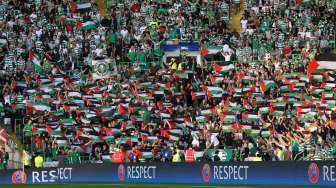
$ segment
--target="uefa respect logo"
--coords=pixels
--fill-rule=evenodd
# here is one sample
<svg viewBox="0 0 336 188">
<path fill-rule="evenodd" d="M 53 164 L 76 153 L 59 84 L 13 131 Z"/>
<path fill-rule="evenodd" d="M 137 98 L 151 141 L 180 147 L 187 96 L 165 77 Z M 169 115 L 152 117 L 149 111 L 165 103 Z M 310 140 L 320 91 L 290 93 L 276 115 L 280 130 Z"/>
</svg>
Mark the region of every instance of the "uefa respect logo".
<svg viewBox="0 0 336 188">
<path fill-rule="evenodd" d="M 118 173 L 117 171 L 118 175 L 118 179 L 121 181 L 124 181 L 125 177 L 125 168 L 123 164 L 120 164 L 118 167 Z"/>
<path fill-rule="evenodd" d="M 15 184 L 25 184 L 27 180 L 27 177 L 24 171 L 20 170 L 15 171 L 12 175 L 12 183 Z"/>
<path fill-rule="evenodd" d="M 205 182 L 209 182 L 211 177 L 211 169 L 209 165 L 210 164 L 204 164 L 202 170 L 202 175 L 203 179 Z"/>
<path fill-rule="evenodd" d="M 311 163 L 308 168 L 308 175 L 310 182 L 314 184 L 318 182 L 319 178 L 319 168 L 317 164 L 315 163 Z"/>
</svg>

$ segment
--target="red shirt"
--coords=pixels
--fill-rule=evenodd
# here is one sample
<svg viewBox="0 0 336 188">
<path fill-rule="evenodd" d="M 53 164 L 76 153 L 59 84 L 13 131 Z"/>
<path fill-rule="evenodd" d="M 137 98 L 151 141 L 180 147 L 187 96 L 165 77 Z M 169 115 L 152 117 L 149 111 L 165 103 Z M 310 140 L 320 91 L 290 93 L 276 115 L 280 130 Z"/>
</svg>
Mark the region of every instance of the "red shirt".
<svg viewBox="0 0 336 188">
<path fill-rule="evenodd" d="M 290 47 L 285 47 L 283 50 L 283 54 L 286 55 L 290 54 L 292 51 Z"/>
</svg>

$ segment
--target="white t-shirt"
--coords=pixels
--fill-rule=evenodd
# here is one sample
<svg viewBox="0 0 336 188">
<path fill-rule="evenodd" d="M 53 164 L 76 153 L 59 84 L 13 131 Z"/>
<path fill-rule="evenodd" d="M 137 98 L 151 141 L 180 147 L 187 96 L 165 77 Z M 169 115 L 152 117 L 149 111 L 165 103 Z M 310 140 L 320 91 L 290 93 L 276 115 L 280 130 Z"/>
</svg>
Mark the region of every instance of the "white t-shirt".
<svg viewBox="0 0 336 188">
<path fill-rule="evenodd" d="M 98 47 L 95 51 L 96 55 L 99 57 L 103 56 L 103 49 L 99 48 Z"/>
<path fill-rule="evenodd" d="M 212 145 L 215 147 L 219 145 L 219 141 L 216 135 L 214 134 L 212 134 L 210 140 Z"/>
<path fill-rule="evenodd" d="M 128 34 L 128 30 L 124 29 L 120 31 L 120 35 L 121 34 L 123 38 L 127 38 L 126 37 Z"/>
<path fill-rule="evenodd" d="M 229 54 L 224 54 L 225 61 L 230 61 L 231 55 Z"/>
<path fill-rule="evenodd" d="M 243 29 L 246 29 L 247 27 L 248 20 L 243 19 L 242 21 L 241 19 L 241 25 Z"/>
</svg>

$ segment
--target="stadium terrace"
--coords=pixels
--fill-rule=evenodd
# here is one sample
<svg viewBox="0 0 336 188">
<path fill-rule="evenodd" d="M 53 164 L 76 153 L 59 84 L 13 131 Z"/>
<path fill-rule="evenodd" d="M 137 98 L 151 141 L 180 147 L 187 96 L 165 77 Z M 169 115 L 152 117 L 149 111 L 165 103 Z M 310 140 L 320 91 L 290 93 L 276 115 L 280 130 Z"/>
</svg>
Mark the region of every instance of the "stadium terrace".
<svg viewBox="0 0 336 188">
<path fill-rule="evenodd" d="M 0 169 L 40 169 L 80 165 L 123 163 L 130 165 L 117 171 L 132 179 L 142 178 L 153 179 L 161 172 L 153 163 L 233 162 L 270 161 L 333 161 L 336 157 L 336 84 L 335 18 L 336 1 L 332 0 L 257 0 L 234 0 L 230 1 L 190 0 L 159 1 L 155 0 L 127 1 L 109 0 L 104 1 L 60 0 L 2 0 L 0 7 Z M 232 163 L 206 167 L 204 177 L 211 176 L 221 181 L 236 179 L 245 180 L 250 174 L 248 165 Z M 322 167 L 311 165 L 309 171 L 312 183 L 322 172 L 326 182 L 335 180 L 334 165 Z M 60 171 L 35 172 L 35 182 L 43 182 L 46 177 L 50 183 L 57 179 L 71 177 L 70 167 L 66 172 Z M 25 178 L 18 171 L 13 177 Z"/>
</svg>

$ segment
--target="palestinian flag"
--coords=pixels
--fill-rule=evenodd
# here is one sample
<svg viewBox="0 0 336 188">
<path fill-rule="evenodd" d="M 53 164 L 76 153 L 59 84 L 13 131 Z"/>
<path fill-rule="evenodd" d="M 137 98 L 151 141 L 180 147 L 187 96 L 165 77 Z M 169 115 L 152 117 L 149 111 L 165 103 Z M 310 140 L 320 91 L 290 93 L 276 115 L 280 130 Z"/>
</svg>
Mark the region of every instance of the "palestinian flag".
<svg viewBox="0 0 336 188">
<path fill-rule="evenodd" d="M 257 129 L 252 129 L 250 133 L 251 137 L 253 138 L 257 138 L 260 134 L 261 131 Z"/>
<path fill-rule="evenodd" d="M 87 3 L 77 4 L 73 2 L 71 3 L 70 4 L 70 9 L 72 13 L 77 13 L 75 12 L 86 10 L 91 8 L 91 3 Z"/>
<path fill-rule="evenodd" d="M 198 98 L 202 98 L 206 95 L 205 94 L 204 92 L 191 92 L 192 100 L 196 100 Z"/>
<path fill-rule="evenodd" d="M 205 47 L 202 47 L 201 50 L 201 56 L 204 57 L 208 55 L 209 54 L 209 50 Z"/>
<path fill-rule="evenodd" d="M 197 122 L 202 123 L 204 123 L 208 121 L 208 118 L 204 116 L 200 115 L 202 116 L 196 116 L 196 118 L 195 118 Z"/>
<path fill-rule="evenodd" d="M 249 121 L 255 121 L 259 120 L 260 116 L 258 114 L 254 114 L 246 112 L 243 112 L 242 115 L 242 119 L 246 121 L 246 120 Z"/>
<path fill-rule="evenodd" d="M 219 64 L 217 63 L 213 65 L 213 70 L 218 73 L 223 74 L 225 74 L 235 69 L 234 65 L 232 63 L 226 64 L 228 63 L 223 64 Z"/>
<path fill-rule="evenodd" d="M 169 140 L 178 141 L 181 135 L 183 135 L 183 133 L 182 129 L 171 129 L 167 132 L 170 132 L 168 133 L 169 135 Z"/>
<path fill-rule="evenodd" d="M 297 4 L 308 3 L 311 1 L 309 0 L 296 0 L 296 2 Z"/>
<path fill-rule="evenodd" d="M 317 128 L 315 124 L 313 123 L 308 123 L 306 122 L 304 126 L 304 130 L 302 131 L 311 133 L 317 131 Z"/>
<path fill-rule="evenodd" d="M 222 96 L 224 92 L 224 90 L 223 89 L 219 87 L 209 86 L 204 86 L 202 87 L 203 91 L 206 91 L 209 98 L 214 98 L 212 97 L 218 98 L 222 97 Z"/>
<path fill-rule="evenodd" d="M 59 126 L 52 126 L 46 125 L 46 129 L 49 135 L 52 136 L 56 137 L 61 136 L 62 132 L 61 127 Z"/>
<path fill-rule="evenodd" d="M 259 83 L 260 87 L 260 89 L 264 92 L 269 90 L 270 88 L 275 86 L 275 82 L 272 80 L 266 80 L 264 81 Z"/>
<path fill-rule="evenodd" d="M 87 31 L 93 29 L 97 28 L 96 27 L 96 23 L 91 21 L 88 21 L 84 23 L 78 22 L 76 24 L 77 27 L 80 27 L 81 30 Z"/>
<path fill-rule="evenodd" d="M 221 118 L 224 123 L 232 123 L 236 121 L 236 115 L 232 114 L 223 114 L 222 113 Z"/>
<path fill-rule="evenodd" d="M 311 74 L 317 71 L 318 70 L 336 70 L 336 61 L 316 61 L 314 58 L 313 61 L 312 59 L 308 65 L 308 73 Z"/>
<path fill-rule="evenodd" d="M 261 136 L 264 138 L 269 138 L 271 135 L 271 131 L 267 130 L 268 131 L 261 131 Z"/>
<path fill-rule="evenodd" d="M 37 111 L 46 111 L 50 112 L 51 110 L 51 108 L 48 103 L 40 102 L 34 102 L 30 104 L 27 105 L 30 107 L 31 107 Z"/>
<path fill-rule="evenodd" d="M 43 68 L 41 64 L 41 61 L 40 61 L 38 56 L 31 50 L 29 50 L 28 59 L 28 61 L 32 62 L 34 66 L 35 71 L 40 74 L 43 74 Z"/>
<path fill-rule="evenodd" d="M 154 156 L 152 152 L 150 151 L 146 151 L 142 152 L 142 157 L 141 158 L 145 160 L 148 159 L 152 159 Z"/>
<path fill-rule="evenodd" d="M 60 147 L 67 147 L 71 144 L 70 143 L 68 140 L 64 139 L 60 139 L 62 138 L 56 140 L 56 144 Z"/>
<path fill-rule="evenodd" d="M 224 132 L 229 133 L 227 132 L 232 132 L 232 128 L 233 129 L 231 125 L 226 125 L 222 126 L 223 133 Z"/>
</svg>

